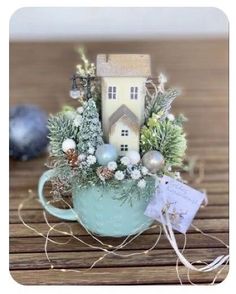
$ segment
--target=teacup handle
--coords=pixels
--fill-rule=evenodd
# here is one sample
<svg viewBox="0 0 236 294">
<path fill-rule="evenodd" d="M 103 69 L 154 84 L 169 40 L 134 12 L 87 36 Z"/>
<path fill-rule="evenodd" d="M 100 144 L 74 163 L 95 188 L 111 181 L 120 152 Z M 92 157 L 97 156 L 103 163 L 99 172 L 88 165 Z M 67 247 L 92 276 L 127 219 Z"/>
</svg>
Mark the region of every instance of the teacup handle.
<svg viewBox="0 0 236 294">
<path fill-rule="evenodd" d="M 46 210 L 48 212 L 52 215 L 65 220 L 73 220 L 71 221 L 77 220 L 77 218 L 76 214 L 73 209 L 63 209 L 57 208 L 50 204 L 48 202 L 45 197 L 43 193 L 44 186 L 46 182 L 50 180 L 55 174 L 55 172 L 52 168 L 52 170 L 49 170 L 43 173 L 39 180 L 38 187 L 38 195 L 41 203 Z"/>
</svg>

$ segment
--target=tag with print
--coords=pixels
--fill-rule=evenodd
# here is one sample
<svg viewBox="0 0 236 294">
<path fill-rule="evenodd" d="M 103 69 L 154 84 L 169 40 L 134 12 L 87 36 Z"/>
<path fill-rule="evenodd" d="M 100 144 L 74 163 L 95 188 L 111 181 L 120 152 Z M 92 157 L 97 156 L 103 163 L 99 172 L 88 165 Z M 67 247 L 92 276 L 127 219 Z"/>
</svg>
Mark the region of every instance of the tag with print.
<svg viewBox="0 0 236 294">
<path fill-rule="evenodd" d="M 153 197 L 147 207 L 145 211 L 145 215 L 161 222 L 161 214 L 163 215 L 168 212 L 168 214 L 172 227 L 176 230 L 182 233 L 186 233 L 192 222 L 203 201 L 205 197 L 205 194 L 196 190 L 185 184 L 168 176 L 164 176 L 161 180 L 159 185 Z"/>
</svg>

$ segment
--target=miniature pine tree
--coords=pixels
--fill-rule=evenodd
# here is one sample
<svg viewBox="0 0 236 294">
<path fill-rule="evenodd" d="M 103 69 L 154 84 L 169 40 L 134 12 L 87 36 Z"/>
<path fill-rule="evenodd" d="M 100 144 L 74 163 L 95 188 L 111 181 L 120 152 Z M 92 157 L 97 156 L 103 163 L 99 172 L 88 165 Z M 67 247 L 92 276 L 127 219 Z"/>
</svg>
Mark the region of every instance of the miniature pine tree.
<svg viewBox="0 0 236 294">
<path fill-rule="evenodd" d="M 103 143 L 103 139 L 102 137 L 103 135 L 99 118 L 99 115 L 97 110 L 96 105 L 93 99 L 89 99 L 87 103 L 85 104 L 83 114 L 82 122 L 80 126 L 80 129 L 77 135 L 78 143 L 78 145 L 77 145 L 79 153 L 88 153 L 88 150 L 92 148 L 96 150 L 97 146 L 102 145 Z"/>
</svg>

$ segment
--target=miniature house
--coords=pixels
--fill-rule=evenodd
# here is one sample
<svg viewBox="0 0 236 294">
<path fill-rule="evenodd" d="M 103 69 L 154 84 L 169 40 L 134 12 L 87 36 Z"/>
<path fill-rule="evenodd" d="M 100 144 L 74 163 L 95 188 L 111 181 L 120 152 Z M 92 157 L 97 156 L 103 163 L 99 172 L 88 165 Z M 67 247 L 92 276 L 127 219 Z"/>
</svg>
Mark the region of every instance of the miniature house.
<svg viewBox="0 0 236 294">
<path fill-rule="evenodd" d="M 97 76 L 101 77 L 102 95 L 102 124 L 105 140 L 116 147 L 120 155 L 124 155 L 128 150 L 134 150 L 139 151 L 139 139 L 140 127 L 144 121 L 145 94 L 146 90 L 145 85 L 147 77 L 151 75 L 150 60 L 150 55 L 132 54 L 99 54 L 97 57 Z"/>
</svg>

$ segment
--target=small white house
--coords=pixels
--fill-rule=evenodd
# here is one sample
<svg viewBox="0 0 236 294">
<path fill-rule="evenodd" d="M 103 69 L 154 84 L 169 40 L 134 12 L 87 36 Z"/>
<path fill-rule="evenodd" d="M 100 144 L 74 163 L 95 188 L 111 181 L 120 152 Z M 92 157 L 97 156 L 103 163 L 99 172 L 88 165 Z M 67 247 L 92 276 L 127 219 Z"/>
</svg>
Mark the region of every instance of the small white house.
<svg viewBox="0 0 236 294">
<path fill-rule="evenodd" d="M 106 141 L 116 146 L 120 155 L 124 155 L 127 151 L 132 150 L 139 151 L 139 139 L 140 127 L 144 121 L 145 93 L 146 93 L 145 86 L 146 80 L 151 75 L 150 56 L 148 55 L 134 54 L 99 54 L 97 57 L 97 76 L 101 77 L 102 95 L 102 125 L 105 138 Z"/>
</svg>

